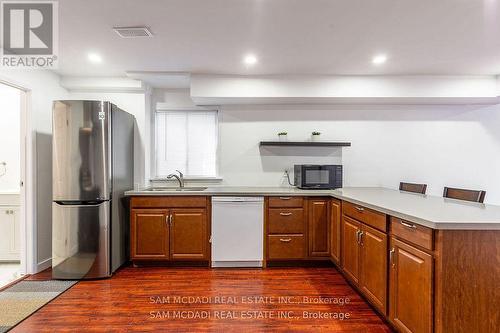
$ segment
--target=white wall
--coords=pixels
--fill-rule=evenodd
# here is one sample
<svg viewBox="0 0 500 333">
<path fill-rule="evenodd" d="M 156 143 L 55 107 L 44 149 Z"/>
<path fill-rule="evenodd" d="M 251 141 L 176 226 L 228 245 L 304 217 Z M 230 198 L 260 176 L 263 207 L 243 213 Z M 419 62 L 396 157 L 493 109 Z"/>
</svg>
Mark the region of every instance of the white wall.
<svg viewBox="0 0 500 333">
<path fill-rule="evenodd" d="M 37 246 L 33 251 L 35 259 L 34 267 L 28 267 L 28 272 L 41 270 L 50 266 L 51 250 L 52 216 L 51 211 L 52 189 L 52 163 L 51 159 L 52 153 L 51 139 L 52 135 L 52 100 L 67 98 L 68 94 L 66 90 L 59 85 L 59 76 L 50 71 L 36 70 L 5 69 L 0 71 L 0 79 L 19 85 L 29 91 L 29 107 L 31 111 L 31 133 L 33 150 L 30 157 L 32 162 L 31 166 L 36 184 L 25 183 L 25 187 L 32 189 L 34 194 L 34 204 L 32 208 L 34 233 Z"/>
<path fill-rule="evenodd" d="M 272 107 L 265 107 L 259 110 L 242 107 L 222 107 L 219 125 L 219 135 L 220 139 L 219 156 L 220 174 L 223 178 L 223 183 L 228 185 L 259 186 L 263 185 L 278 186 L 288 186 L 287 180 L 283 177 L 285 169 L 291 172 L 290 179 L 293 183 L 293 164 L 342 164 L 343 148 L 295 147 L 259 147 L 259 141 L 278 141 L 277 133 L 283 131 L 288 132 L 288 141 L 301 141 L 310 140 L 311 132 L 317 130 L 322 132 L 328 129 L 328 125 L 319 121 L 311 121 L 296 119 L 292 121 L 285 121 L 290 116 L 294 117 L 294 112 L 287 109 L 280 110 Z M 338 137 L 339 141 L 347 141 L 343 138 Z M 299 111 L 295 116 L 301 116 Z"/>
<path fill-rule="evenodd" d="M 315 104 L 339 103 L 348 104 L 464 104 L 499 103 L 499 97 L 498 85 L 496 76 L 433 76 L 423 75 L 403 76 L 378 76 L 292 75 L 249 76 L 197 74 L 191 76 L 191 97 L 199 105 L 210 104 Z"/>
<path fill-rule="evenodd" d="M 428 194 L 442 196 L 443 185 L 487 190 L 486 202 L 500 205 L 500 130 L 500 106 L 430 106 L 337 105 L 321 106 L 316 105 L 270 106 L 249 105 L 245 106 L 227 105 L 221 107 L 220 138 L 220 171 L 224 185 L 256 185 L 285 186 L 283 170 L 299 163 L 342 163 L 344 167 L 344 186 L 380 186 L 397 189 L 400 181 L 424 182 L 428 184 Z M 352 141 L 352 147 L 342 148 L 259 148 L 259 141 L 277 139 L 276 133 L 283 130 L 288 131 L 289 140 L 308 140 L 312 131 L 317 130 L 322 132 L 322 140 Z M 189 107 L 188 100 L 179 96 L 189 91 L 154 90 L 155 102 L 165 102 L 171 107 Z"/>
<path fill-rule="evenodd" d="M 281 180 L 282 169 L 295 163 L 305 163 L 315 161 L 319 163 L 334 162 L 339 155 L 344 166 L 344 186 L 378 186 L 397 188 L 400 180 L 429 183 L 428 194 L 441 196 L 444 185 L 487 190 L 486 202 L 500 204 L 500 130 L 500 105 L 485 107 L 435 106 L 312 106 L 228 106 L 222 107 L 223 120 L 220 125 L 221 145 L 221 172 L 225 184 L 260 185 L 278 185 Z M 296 150 L 275 148 L 271 150 L 259 149 L 258 144 L 260 140 L 273 139 L 280 130 L 287 130 L 291 139 L 308 139 L 313 130 L 321 131 L 324 140 L 352 141 L 352 147 L 344 148 L 310 150 L 310 155 L 302 148 L 297 156 Z M 328 154 L 331 158 L 317 156 Z"/>
<path fill-rule="evenodd" d="M 0 110 L 1 114 L 0 129 L 0 193 L 19 193 L 20 171 L 20 131 L 21 109 L 21 90 L 2 84 L 0 84 Z M 1 165 L 3 161 L 7 164 L 5 166 Z"/>
<path fill-rule="evenodd" d="M 189 89 L 153 89 L 152 96 L 153 107 L 155 107 L 157 103 L 162 103 L 164 107 L 179 108 L 196 108 L 198 107 L 191 98 Z"/>
</svg>

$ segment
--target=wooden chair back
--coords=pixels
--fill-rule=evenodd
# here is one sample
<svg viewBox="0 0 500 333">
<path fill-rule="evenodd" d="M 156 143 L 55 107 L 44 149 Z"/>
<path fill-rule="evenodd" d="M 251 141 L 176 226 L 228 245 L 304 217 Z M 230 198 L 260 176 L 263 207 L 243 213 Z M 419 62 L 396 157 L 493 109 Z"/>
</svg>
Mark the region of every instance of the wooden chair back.
<svg viewBox="0 0 500 333">
<path fill-rule="evenodd" d="M 399 190 L 408 192 L 412 192 L 417 193 L 424 194 L 426 193 L 427 185 L 428 184 L 416 184 L 412 183 L 400 182 Z"/>
<path fill-rule="evenodd" d="M 486 191 L 478 190 L 474 190 L 462 189 L 456 188 L 444 187 L 444 190 L 443 197 L 456 199 L 470 201 L 474 202 L 483 203 L 486 193 Z"/>
</svg>

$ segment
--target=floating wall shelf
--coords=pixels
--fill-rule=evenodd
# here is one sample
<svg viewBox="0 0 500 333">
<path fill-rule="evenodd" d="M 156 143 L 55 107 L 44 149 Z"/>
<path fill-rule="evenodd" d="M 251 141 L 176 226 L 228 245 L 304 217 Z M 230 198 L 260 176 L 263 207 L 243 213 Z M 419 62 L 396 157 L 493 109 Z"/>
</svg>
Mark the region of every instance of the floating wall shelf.
<svg viewBox="0 0 500 333">
<path fill-rule="evenodd" d="M 337 142 L 317 141 L 261 141 L 259 146 L 291 146 L 314 147 L 347 147 L 351 146 L 351 142 Z"/>
</svg>

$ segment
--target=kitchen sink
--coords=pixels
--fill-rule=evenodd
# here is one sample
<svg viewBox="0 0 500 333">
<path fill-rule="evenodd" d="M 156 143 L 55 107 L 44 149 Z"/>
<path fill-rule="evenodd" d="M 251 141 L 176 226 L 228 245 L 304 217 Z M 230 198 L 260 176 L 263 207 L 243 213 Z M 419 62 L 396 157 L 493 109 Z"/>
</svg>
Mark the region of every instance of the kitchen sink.
<svg viewBox="0 0 500 333">
<path fill-rule="evenodd" d="M 207 189 L 207 187 L 186 187 L 182 188 L 178 187 L 153 187 L 155 188 L 150 188 L 145 191 L 156 191 L 160 192 L 181 191 L 179 192 L 188 191 L 186 192 L 193 191 L 203 191 Z"/>
</svg>

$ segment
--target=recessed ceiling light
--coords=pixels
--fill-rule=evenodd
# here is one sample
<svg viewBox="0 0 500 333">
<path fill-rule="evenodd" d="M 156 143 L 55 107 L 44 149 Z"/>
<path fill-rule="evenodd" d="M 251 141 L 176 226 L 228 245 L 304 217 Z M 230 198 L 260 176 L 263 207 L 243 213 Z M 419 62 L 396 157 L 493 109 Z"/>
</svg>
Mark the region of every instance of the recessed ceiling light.
<svg viewBox="0 0 500 333">
<path fill-rule="evenodd" d="M 372 58 L 372 63 L 376 65 L 380 65 L 385 63 L 387 60 L 387 56 L 384 54 L 380 54 L 375 56 Z"/>
<path fill-rule="evenodd" d="M 102 62 L 102 58 L 99 54 L 95 53 L 89 53 L 88 56 L 88 60 L 93 63 L 100 63 Z"/>
<path fill-rule="evenodd" d="M 256 56 L 252 54 L 249 54 L 245 56 L 243 60 L 246 65 L 253 65 L 257 63 L 258 61 L 257 57 Z"/>
</svg>

